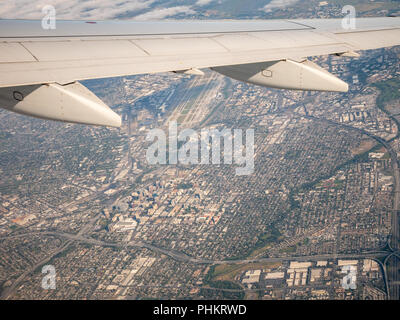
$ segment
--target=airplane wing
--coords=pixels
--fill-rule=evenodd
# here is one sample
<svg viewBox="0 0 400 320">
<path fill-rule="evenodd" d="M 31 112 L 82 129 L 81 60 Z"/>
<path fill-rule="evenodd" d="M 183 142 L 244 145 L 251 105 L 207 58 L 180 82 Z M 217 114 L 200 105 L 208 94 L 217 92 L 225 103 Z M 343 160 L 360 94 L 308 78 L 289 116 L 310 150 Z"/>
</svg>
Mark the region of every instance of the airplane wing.
<svg viewBox="0 0 400 320">
<path fill-rule="evenodd" d="M 209 68 L 235 79 L 268 87 L 301 90 L 313 90 L 346 92 L 349 85 L 305 58 L 312 56 L 335 54 L 341 56 L 357 56 L 357 51 L 400 45 L 400 17 L 381 18 L 356 18 L 356 29 L 347 29 L 342 26 L 342 19 L 244 21 L 161 21 L 157 22 L 93 21 L 56 21 L 56 29 L 44 29 L 40 20 L 0 20 L 0 107 L 16 112 L 42 118 L 71 122 L 99 125 L 120 126 L 122 120 L 95 95 L 77 81 L 81 80 L 162 72 L 182 72 L 192 74 L 201 74 L 200 68 Z"/>
</svg>

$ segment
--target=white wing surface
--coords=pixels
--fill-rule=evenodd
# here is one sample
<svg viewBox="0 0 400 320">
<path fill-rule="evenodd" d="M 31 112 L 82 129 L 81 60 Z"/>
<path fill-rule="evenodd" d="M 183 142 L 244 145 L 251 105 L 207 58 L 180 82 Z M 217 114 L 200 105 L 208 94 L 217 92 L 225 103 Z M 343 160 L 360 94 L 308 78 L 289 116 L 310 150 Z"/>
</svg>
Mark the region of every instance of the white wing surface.
<svg viewBox="0 0 400 320">
<path fill-rule="evenodd" d="M 344 29 L 341 19 L 247 21 L 114 22 L 108 21 L 57 21 L 55 30 L 44 30 L 41 21 L 11 20 L 0 20 L 0 106 L 13 111 L 48 119 L 102 125 L 120 126 L 120 119 L 96 97 L 79 84 L 80 80 L 172 71 L 199 74 L 199 69 L 209 68 L 236 79 L 269 87 L 303 90 L 348 91 L 347 84 L 307 60 L 306 57 L 331 54 L 344 55 L 354 55 L 356 51 L 400 45 L 400 17 L 383 18 L 357 18 L 355 29 Z M 53 104 L 50 111 L 48 103 Z M 68 99 L 59 99 L 66 95 Z"/>
</svg>

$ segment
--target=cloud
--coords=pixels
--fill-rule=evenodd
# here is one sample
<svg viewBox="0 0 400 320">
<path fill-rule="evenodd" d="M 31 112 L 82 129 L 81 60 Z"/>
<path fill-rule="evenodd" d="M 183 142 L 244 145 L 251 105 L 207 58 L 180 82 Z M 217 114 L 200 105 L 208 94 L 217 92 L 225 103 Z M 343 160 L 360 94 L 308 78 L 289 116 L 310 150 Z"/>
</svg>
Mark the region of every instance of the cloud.
<svg viewBox="0 0 400 320">
<path fill-rule="evenodd" d="M 106 20 L 117 19 L 123 17 L 129 17 L 135 20 L 159 20 L 172 17 L 181 14 L 191 15 L 196 13 L 194 9 L 211 3 L 218 0 L 198 0 L 192 5 L 185 5 L 163 8 L 159 0 L 62 0 L 0 0 L 0 19 L 42 19 L 45 15 L 41 10 L 46 6 L 50 5 L 54 7 L 56 11 L 56 17 L 59 19 L 82 20 Z"/>
<path fill-rule="evenodd" d="M 146 13 L 134 17 L 134 20 L 160 20 L 169 17 L 174 16 L 181 13 L 188 14 L 193 14 L 197 13 L 193 10 L 192 10 L 190 6 L 179 6 L 175 7 L 158 9 L 155 9 Z"/>
<path fill-rule="evenodd" d="M 194 4 L 197 6 L 204 6 L 210 4 L 212 2 L 214 2 L 214 0 L 199 0 Z"/>
<path fill-rule="evenodd" d="M 47 5 L 55 6 L 57 18 L 64 19 L 96 19 L 98 20 L 113 19 L 130 12 L 134 13 L 136 12 L 140 13 L 143 9 L 148 9 L 156 0 L 71 0 L 67 1 L 63 0 L 16 0 L 10 1 L 0 1 L 0 18 L 5 19 L 39 19 L 43 18 L 42 8 Z"/>
<path fill-rule="evenodd" d="M 290 6 L 299 1 L 300 0 L 272 0 L 270 3 L 265 6 L 264 7 L 262 10 L 268 12 L 269 12 L 275 9 L 282 9 L 286 7 Z"/>
</svg>

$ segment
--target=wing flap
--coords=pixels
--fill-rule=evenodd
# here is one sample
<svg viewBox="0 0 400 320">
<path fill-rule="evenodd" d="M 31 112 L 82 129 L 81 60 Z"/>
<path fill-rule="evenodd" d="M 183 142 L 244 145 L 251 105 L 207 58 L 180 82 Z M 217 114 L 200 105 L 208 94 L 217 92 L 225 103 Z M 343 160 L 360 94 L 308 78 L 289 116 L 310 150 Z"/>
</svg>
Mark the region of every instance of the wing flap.
<svg viewBox="0 0 400 320">
<path fill-rule="evenodd" d="M 287 48 L 313 46 L 317 46 L 339 44 L 343 42 L 339 40 L 328 37 L 315 31 L 305 30 L 295 30 L 297 31 L 283 32 L 271 32 L 255 33 L 251 35 L 254 38 L 258 39 L 258 44 L 263 43 L 263 49 L 280 48 Z M 236 40 L 236 44 L 240 49 L 241 39 Z M 222 39 L 227 36 L 223 36 Z"/>
<path fill-rule="evenodd" d="M 139 49 L 135 44 L 128 40 L 100 41 L 87 41 L 77 40 L 73 41 L 35 42 L 23 42 L 24 47 L 40 62 L 53 61 L 91 60 L 94 59 L 106 59 L 136 57 L 141 57 L 146 56 L 146 53 Z"/>
<path fill-rule="evenodd" d="M 11 63 L 32 62 L 37 60 L 19 43 L 1 43 L 0 41 L 0 64 L 3 63 Z"/>
<path fill-rule="evenodd" d="M 392 29 L 388 30 L 382 30 L 363 32 L 355 32 L 339 33 L 335 34 L 337 38 L 359 50 L 366 50 L 378 48 L 389 47 L 399 45 L 400 40 L 400 29 Z"/>
<path fill-rule="evenodd" d="M 190 38 L 180 38 L 158 39 L 131 40 L 141 48 L 147 52 L 151 56 L 175 56 L 179 55 L 182 58 L 189 54 L 202 54 L 225 53 L 228 51 L 225 48 L 210 38 L 199 37 L 197 38 L 192 37 Z"/>
</svg>

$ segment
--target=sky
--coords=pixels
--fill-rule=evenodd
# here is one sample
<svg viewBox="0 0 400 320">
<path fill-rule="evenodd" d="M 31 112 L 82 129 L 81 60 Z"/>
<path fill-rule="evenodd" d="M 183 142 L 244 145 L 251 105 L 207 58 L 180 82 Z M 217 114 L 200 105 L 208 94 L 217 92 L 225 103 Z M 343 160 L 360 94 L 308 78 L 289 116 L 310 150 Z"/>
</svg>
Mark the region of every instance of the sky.
<svg viewBox="0 0 400 320">
<path fill-rule="evenodd" d="M 0 0 L 0 18 L 5 19 L 42 19 L 45 14 L 41 12 L 45 6 L 50 5 L 56 8 L 57 19 L 85 19 L 100 20 L 115 19 L 119 17 L 128 15 L 136 20 L 159 20 L 173 17 L 179 14 L 189 15 L 194 14 L 204 6 L 222 0 L 200 0 L 186 1 L 187 5 L 165 6 L 160 5 L 160 1 L 154 0 Z M 296 0 L 265 0 L 265 7 L 260 7 L 260 10 L 269 11 L 278 8 L 282 8 L 298 1 Z M 228 6 L 230 0 L 225 0 Z"/>
<path fill-rule="evenodd" d="M 272 9 L 279 9 L 284 8 L 288 6 L 290 6 L 299 1 L 297 0 L 273 0 L 262 9 L 267 12 L 274 10 Z"/>
</svg>

